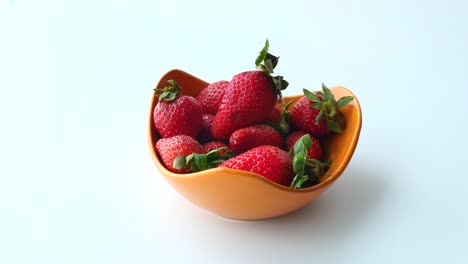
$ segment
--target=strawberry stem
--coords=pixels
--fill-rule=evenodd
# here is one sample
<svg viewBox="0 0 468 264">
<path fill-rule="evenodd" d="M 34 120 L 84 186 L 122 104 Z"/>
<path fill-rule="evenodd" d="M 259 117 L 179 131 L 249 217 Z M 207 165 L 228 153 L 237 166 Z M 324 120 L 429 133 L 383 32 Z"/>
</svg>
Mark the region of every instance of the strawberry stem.
<svg viewBox="0 0 468 264">
<path fill-rule="evenodd" d="M 342 133 L 346 125 L 345 120 L 341 113 L 338 109 L 342 108 L 352 102 L 354 98 L 353 96 L 345 96 L 341 98 L 336 102 L 333 94 L 329 88 L 324 84 L 322 82 L 322 91 L 318 91 L 313 93 L 306 89 L 303 89 L 303 92 L 307 99 L 312 102 L 311 107 L 320 110 L 315 120 L 317 124 L 324 118 L 329 129 L 333 131 L 338 133 Z"/>
<path fill-rule="evenodd" d="M 316 159 L 308 159 L 308 152 L 312 145 L 312 141 L 310 135 L 306 134 L 299 139 L 292 148 L 290 153 L 293 157 L 293 170 L 296 174 L 293 180 L 290 185 L 290 187 L 296 189 L 302 188 L 306 185 L 311 186 L 319 183 L 321 178 L 332 162 L 329 160 L 322 162 Z"/>
<path fill-rule="evenodd" d="M 282 136 L 286 137 L 289 134 L 290 130 L 290 113 L 289 108 L 294 102 L 294 100 L 290 100 L 285 106 L 283 102 L 281 105 L 283 109 L 281 116 L 280 122 L 277 123 L 273 122 L 268 122 L 267 124 L 269 125 L 279 132 Z"/>
<path fill-rule="evenodd" d="M 173 168 L 180 170 L 186 168 L 190 165 L 189 172 L 196 172 L 205 170 L 217 167 L 220 164 L 226 160 L 232 157 L 233 153 L 226 147 L 222 147 L 217 149 L 211 150 L 208 153 L 204 154 L 193 153 L 187 156 L 178 156 L 173 162 Z M 225 152 L 222 155 L 221 152 Z"/>
<path fill-rule="evenodd" d="M 174 100 L 179 96 L 181 92 L 181 88 L 177 83 L 177 82 L 171 79 L 172 80 L 168 80 L 168 83 L 172 84 L 169 86 L 167 86 L 162 89 L 154 89 L 155 93 L 158 94 L 159 94 L 159 98 L 160 102 L 162 100 L 167 101 L 169 102 Z"/>
<path fill-rule="evenodd" d="M 282 76 L 271 76 L 272 73 L 274 73 L 274 69 L 277 65 L 279 61 L 279 57 L 273 55 L 268 52 L 269 48 L 269 40 L 266 38 L 265 45 L 259 53 L 255 61 L 255 63 L 257 70 L 261 71 L 267 74 L 271 78 L 275 92 L 278 96 L 279 102 L 282 102 L 282 90 L 286 89 L 289 84 Z"/>
</svg>

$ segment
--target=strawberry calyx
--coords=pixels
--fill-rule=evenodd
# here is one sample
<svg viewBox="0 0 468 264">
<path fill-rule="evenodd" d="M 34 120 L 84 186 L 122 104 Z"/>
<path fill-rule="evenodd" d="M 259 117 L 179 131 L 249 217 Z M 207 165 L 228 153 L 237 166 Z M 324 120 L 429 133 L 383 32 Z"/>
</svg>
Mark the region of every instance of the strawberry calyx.
<svg viewBox="0 0 468 264">
<path fill-rule="evenodd" d="M 205 154 L 192 153 L 192 154 L 185 156 L 179 156 L 174 159 L 173 163 L 173 167 L 178 170 L 181 170 L 190 166 L 188 170 L 190 172 L 196 172 L 218 167 L 218 165 L 232 157 L 233 155 L 232 151 L 225 147 L 220 148 L 211 150 Z"/>
<path fill-rule="evenodd" d="M 168 86 L 167 86 L 162 89 L 154 89 L 155 93 L 158 94 L 159 94 L 159 98 L 160 102 L 162 100 L 169 102 L 174 100 L 179 96 L 181 92 L 181 88 L 177 83 L 177 82 L 171 79 L 171 80 L 166 81 L 172 85 Z"/>
<path fill-rule="evenodd" d="M 265 73 L 270 77 L 273 84 L 273 87 L 280 101 L 282 101 L 282 90 L 286 89 L 289 84 L 286 80 L 284 80 L 283 76 L 271 76 L 272 73 L 274 73 L 274 69 L 277 65 L 279 60 L 279 56 L 274 56 L 268 52 L 269 48 L 269 40 L 266 38 L 265 45 L 259 53 L 255 61 L 256 69 Z"/>
<path fill-rule="evenodd" d="M 295 144 L 291 150 L 289 155 L 293 156 L 293 169 L 295 176 L 293 180 L 289 186 L 294 189 L 298 189 L 302 188 L 306 186 L 311 186 L 320 183 L 320 179 L 327 170 L 331 164 L 331 160 L 322 161 L 315 159 L 308 159 L 308 151 L 312 145 L 312 141 L 310 135 L 306 134 L 299 139 Z"/>
<path fill-rule="evenodd" d="M 268 122 L 267 124 L 269 125 L 278 131 L 281 135 L 285 137 L 289 134 L 290 130 L 290 113 L 289 109 L 290 107 L 294 102 L 294 100 L 292 100 L 285 104 L 283 102 L 281 105 L 283 109 L 279 122 Z"/>
<path fill-rule="evenodd" d="M 304 95 L 312 102 L 311 107 L 320 110 L 315 120 L 316 124 L 317 124 L 324 118 L 329 129 L 333 131 L 338 133 L 342 133 L 346 125 L 345 120 L 341 113 L 338 109 L 339 109 L 349 104 L 354 98 L 353 96 L 345 96 L 336 101 L 332 92 L 326 85 L 322 83 L 322 91 L 311 92 L 307 89 L 303 89 Z"/>
</svg>

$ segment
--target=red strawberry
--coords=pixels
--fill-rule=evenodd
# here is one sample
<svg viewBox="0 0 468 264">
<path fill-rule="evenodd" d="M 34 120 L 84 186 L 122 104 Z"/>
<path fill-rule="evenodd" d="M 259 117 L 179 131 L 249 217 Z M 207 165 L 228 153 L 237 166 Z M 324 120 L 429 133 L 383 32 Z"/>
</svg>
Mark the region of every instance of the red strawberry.
<svg viewBox="0 0 468 264">
<path fill-rule="evenodd" d="M 303 90 L 305 96 L 301 97 L 291 111 L 290 118 L 292 124 L 300 130 L 315 136 L 321 136 L 326 135 L 333 131 L 338 133 L 342 132 L 345 126 L 345 121 L 342 115 L 339 111 L 339 109 L 347 105 L 353 100 L 353 96 L 345 96 L 341 98 L 336 102 L 332 93 L 323 83 L 322 86 L 322 91 L 320 91 L 313 93 L 305 89 Z"/>
<path fill-rule="evenodd" d="M 263 124 L 259 124 L 239 129 L 234 132 L 231 136 L 229 140 L 229 146 L 236 154 L 240 154 L 250 149 L 260 146 L 266 145 L 275 146 L 279 148 L 283 147 L 283 139 L 279 132 L 270 126 Z"/>
<path fill-rule="evenodd" d="M 272 77 L 271 74 L 278 61 L 278 58 L 268 53 L 269 44 L 267 39 L 264 49 L 260 53 L 256 61 L 258 71 L 248 71 L 240 73 L 234 76 L 226 89 L 217 113 L 213 122 L 213 135 L 217 140 L 222 141 L 228 140 L 231 134 L 238 129 L 267 120 L 270 116 L 276 104 L 278 97 L 281 97 L 281 91 L 287 87 L 287 82 L 283 80 L 281 76 Z"/>
<path fill-rule="evenodd" d="M 328 169 L 332 161 L 328 160 L 322 162 L 316 159 L 312 159 L 308 158 L 308 150 L 311 149 L 312 142 L 309 134 L 305 134 L 305 135 L 298 139 L 290 151 L 290 155 L 294 156 L 293 161 L 293 170 L 295 174 L 294 178 L 289 186 L 295 189 L 307 187 L 320 183 L 321 179 L 324 174 Z"/>
<path fill-rule="evenodd" d="M 203 114 L 201 124 L 202 127 L 199 134 L 197 140 L 198 138 L 199 142 L 207 142 L 213 140 L 214 138 L 212 134 L 212 124 L 215 116 L 210 114 Z"/>
<path fill-rule="evenodd" d="M 279 123 L 281 120 L 281 113 L 279 109 L 275 107 L 271 113 L 268 119 L 266 120 L 270 122 Z"/>
<path fill-rule="evenodd" d="M 288 135 L 290 130 L 290 113 L 289 108 L 292 104 L 294 101 L 292 100 L 287 103 L 282 102 L 281 105 L 282 111 L 281 111 L 276 108 L 273 110 L 271 118 L 270 116 L 270 120 L 266 123 L 271 126 L 279 132 L 284 137 Z"/>
<path fill-rule="evenodd" d="M 259 174 L 272 181 L 282 185 L 289 186 L 294 176 L 292 165 L 293 161 L 290 155 L 283 150 L 273 146 L 261 146 L 252 149 L 228 160 L 220 164 L 219 167 L 229 168 L 248 171 Z"/>
<path fill-rule="evenodd" d="M 187 135 L 195 138 L 198 134 L 201 128 L 202 112 L 199 102 L 195 98 L 188 96 L 180 95 L 181 89 L 177 83 L 173 80 L 167 81 L 172 85 L 164 88 L 165 89 L 155 89 L 156 94 L 160 93 L 159 101 L 154 110 L 153 117 L 154 125 L 161 136 L 165 138 L 177 135 Z"/>
<path fill-rule="evenodd" d="M 309 135 L 311 139 L 311 143 L 312 143 L 310 148 L 308 151 L 308 157 L 311 159 L 320 159 L 322 155 L 322 149 L 320 144 L 318 140 L 314 137 Z M 301 131 L 296 131 L 287 136 L 286 141 L 286 150 L 289 151 L 300 138 L 308 134 Z"/>
<path fill-rule="evenodd" d="M 208 114 L 216 114 L 221 102 L 225 90 L 229 83 L 228 81 L 222 80 L 213 83 L 204 88 L 196 98 L 200 102 L 202 109 L 203 113 Z"/>
<path fill-rule="evenodd" d="M 202 145 L 203 148 L 205 153 L 208 153 L 209 151 L 218 149 L 224 147 L 228 149 L 228 147 L 225 143 L 217 141 L 212 141 L 207 143 L 206 143 Z M 220 154 L 224 154 L 227 152 L 225 151 L 221 151 Z"/>
<path fill-rule="evenodd" d="M 198 153 L 194 153 L 187 155 L 182 155 L 177 157 L 173 162 L 173 168 L 179 169 L 188 168 L 188 172 L 196 172 L 218 167 L 218 165 L 232 157 L 232 151 L 230 151 L 224 143 L 220 142 L 211 142 L 202 146 L 205 152 L 202 154 Z"/>
<path fill-rule="evenodd" d="M 193 153 L 199 153 L 201 154 L 205 152 L 202 147 L 196 140 L 189 136 L 183 135 L 178 135 L 173 137 L 160 139 L 156 144 L 156 148 L 157 152 L 163 161 L 166 168 L 171 171 L 179 173 L 183 173 L 188 171 L 189 167 L 187 166 L 183 168 L 179 169 L 174 168 L 173 164 L 175 159 L 180 156 L 185 156 L 189 155 Z"/>
</svg>

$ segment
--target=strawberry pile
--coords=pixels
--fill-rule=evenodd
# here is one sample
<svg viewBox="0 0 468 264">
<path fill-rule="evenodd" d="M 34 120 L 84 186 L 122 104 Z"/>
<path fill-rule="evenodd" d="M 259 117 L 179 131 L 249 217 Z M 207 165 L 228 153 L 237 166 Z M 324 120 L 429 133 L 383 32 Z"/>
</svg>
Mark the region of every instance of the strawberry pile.
<svg viewBox="0 0 468 264">
<path fill-rule="evenodd" d="M 218 167 L 249 171 L 260 175 L 274 182 L 296 189 L 312 186 L 319 183 L 332 161 L 323 159 L 322 139 L 334 133 L 341 133 L 345 127 L 346 123 L 339 109 L 350 103 L 354 97 L 346 96 L 336 101 L 331 91 L 322 83 L 322 90 L 313 92 L 303 89 L 304 95 L 296 102 L 291 101 L 286 104 L 282 98 L 282 92 L 289 84 L 280 76 L 271 76 L 280 58 L 269 53 L 269 44 L 268 39 L 255 62 L 256 70 L 242 72 L 234 76 L 230 81 L 222 80 L 210 84 L 200 92 L 197 98 L 180 94 L 182 89 L 175 80 L 168 80 L 169 85 L 162 89 L 155 89 L 155 93 L 160 97 L 153 113 L 154 126 L 158 134 L 158 139 L 155 145 L 156 150 L 165 167 L 174 173 L 190 173 Z"/>
</svg>

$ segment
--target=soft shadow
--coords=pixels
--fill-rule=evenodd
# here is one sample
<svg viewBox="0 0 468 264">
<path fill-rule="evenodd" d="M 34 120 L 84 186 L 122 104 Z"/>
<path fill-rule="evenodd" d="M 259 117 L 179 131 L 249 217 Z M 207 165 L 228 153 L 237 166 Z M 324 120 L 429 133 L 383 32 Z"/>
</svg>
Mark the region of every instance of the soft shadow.
<svg viewBox="0 0 468 264">
<path fill-rule="evenodd" d="M 391 172 L 379 170 L 377 166 L 372 168 L 367 164 L 363 165 L 353 161 L 347 168 L 339 180 L 317 199 L 298 211 L 279 217 L 265 220 L 251 221 L 234 220 L 221 217 L 191 205 L 188 201 L 184 203 L 173 203 L 172 210 L 178 207 L 173 205 L 179 205 L 181 214 L 190 216 L 190 223 L 198 228 L 192 231 L 198 235 L 211 234 L 222 237 L 229 237 L 234 243 L 240 239 L 248 239 L 259 245 L 266 245 L 272 241 L 281 241 L 287 237 L 289 246 L 297 246 L 306 241 L 310 244 L 320 245 L 324 247 L 340 244 L 362 228 L 366 228 L 366 224 L 373 211 L 378 208 L 385 195 L 389 182 Z M 235 244 L 238 250 L 249 251 L 248 244 Z M 186 220 L 180 220 L 181 224 L 186 224 Z"/>
<path fill-rule="evenodd" d="M 171 224 L 184 231 L 181 239 L 193 238 L 198 242 L 191 245 L 201 251 L 207 250 L 210 254 L 215 254 L 220 257 L 234 259 L 234 263 L 242 263 L 247 257 L 253 263 L 271 263 L 287 256 L 292 261 L 307 258 L 311 262 L 323 263 L 323 259 L 329 259 L 339 255 L 340 250 L 345 250 L 350 240 L 352 241 L 367 229 L 369 224 L 375 219 L 375 215 L 381 211 L 387 189 L 391 183 L 391 171 L 379 169 L 377 163 L 372 166 L 354 161 L 347 168 L 339 180 L 317 199 L 302 209 L 287 215 L 267 220 L 247 221 L 227 219 L 213 214 L 192 205 L 187 201 L 183 203 L 171 203 L 171 210 L 177 209 L 180 213 L 180 217 L 171 220 Z M 193 228 L 186 228 L 188 222 Z M 200 236 L 206 239 L 199 240 Z"/>
<path fill-rule="evenodd" d="M 366 224 L 366 219 L 372 211 L 377 207 L 385 194 L 387 175 L 375 168 L 371 168 L 354 164 L 353 166 L 349 166 L 340 179 L 318 198 L 305 207 L 293 213 L 280 217 L 262 221 L 244 222 L 243 227 L 249 229 L 253 227 L 258 231 L 271 234 L 272 232 L 281 235 L 286 234 L 290 237 L 306 236 L 306 237 L 324 240 L 335 239 L 339 240 L 362 227 Z"/>
</svg>

